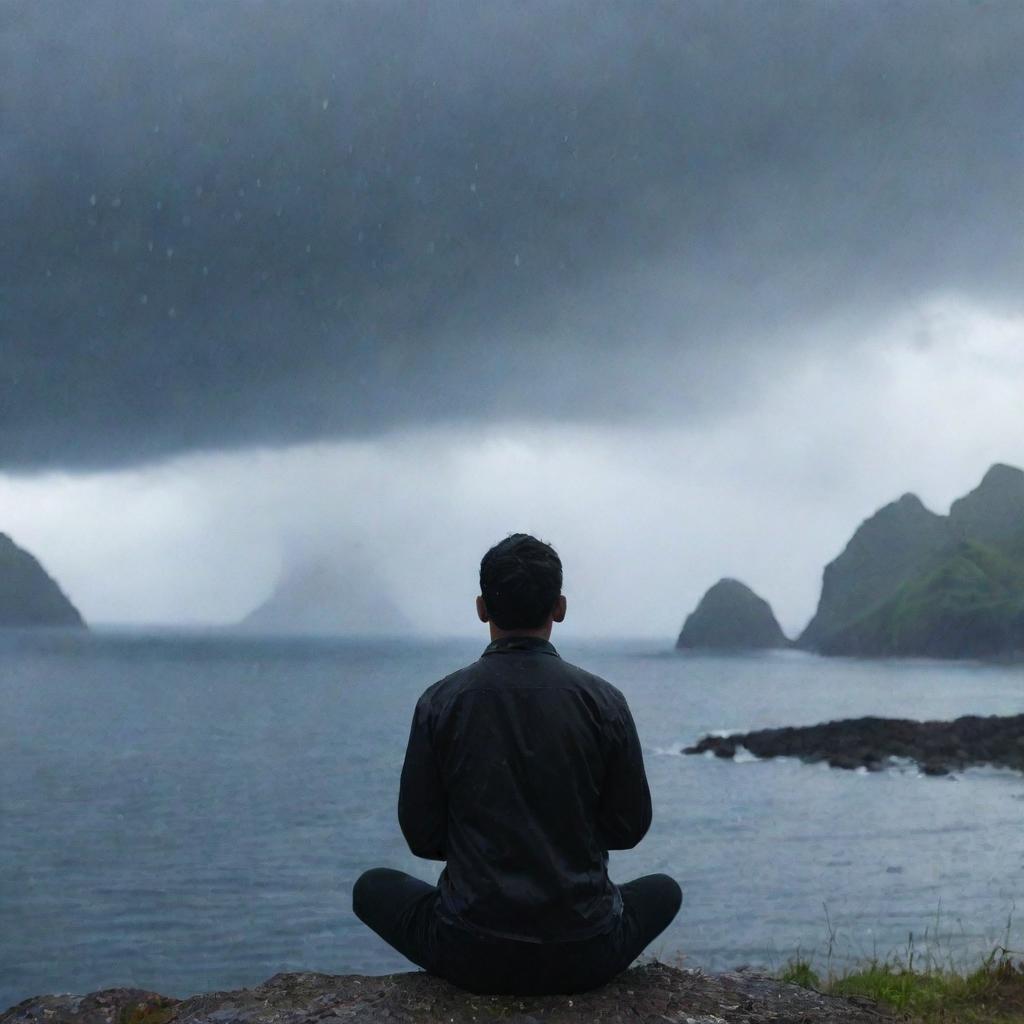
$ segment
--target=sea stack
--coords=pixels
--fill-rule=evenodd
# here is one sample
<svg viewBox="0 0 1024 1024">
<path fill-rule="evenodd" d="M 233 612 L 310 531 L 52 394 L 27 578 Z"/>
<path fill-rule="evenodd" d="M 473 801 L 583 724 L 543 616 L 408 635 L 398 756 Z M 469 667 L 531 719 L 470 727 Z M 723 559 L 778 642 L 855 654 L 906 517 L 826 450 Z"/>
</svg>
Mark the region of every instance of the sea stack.
<svg viewBox="0 0 1024 1024">
<path fill-rule="evenodd" d="M 7 535 L 0 533 L 0 628 L 55 627 L 85 628 L 84 619 L 56 582 L 52 579 L 33 555 L 21 548 Z"/>
<path fill-rule="evenodd" d="M 676 644 L 677 649 L 698 649 L 731 651 L 787 647 L 789 643 L 779 625 L 769 603 L 737 579 L 725 578 L 713 585 L 705 594 L 694 611 L 687 617 Z"/>
</svg>

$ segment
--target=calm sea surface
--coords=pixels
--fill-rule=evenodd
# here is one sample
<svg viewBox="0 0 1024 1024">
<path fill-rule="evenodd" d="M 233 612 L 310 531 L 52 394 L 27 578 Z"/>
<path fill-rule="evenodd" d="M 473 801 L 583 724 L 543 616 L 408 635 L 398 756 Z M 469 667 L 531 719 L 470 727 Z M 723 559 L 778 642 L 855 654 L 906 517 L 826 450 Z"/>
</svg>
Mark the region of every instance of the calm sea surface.
<svg viewBox="0 0 1024 1024">
<path fill-rule="evenodd" d="M 280 970 L 386 973 L 410 966 L 356 921 L 350 910 L 350 886 L 363 868 L 388 864 L 434 881 L 438 867 L 409 855 L 394 818 L 397 784 L 412 707 L 424 687 L 479 654 L 484 642 L 279 641 L 216 637 L 0 635 L 0 1008 L 34 994 L 132 984 L 174 995 L 253 984 Z M 905 951 L 910 933 L 918 952 L 938 938 L 942 957 L 971 958 L 1006 940 L 1024 949 L 1024 908 L 1014 913 L 1014 898 L 1024 890 L 1024 777 L 982 768 L 952 779 L 922 777 L 912 769 L 867 775 L 786 761 L 735 763 L 676 754 L 705 731 L 746 729 L 868 714 L 920 717 L 1019 713 L 1024 705 L 1024 667 L 826 660 L 790 652 L 731 658 L 680 656 L 651 642 L 565 643 L 560 653 L 618 684 L 630 700 L 644 747 L 655 803 L 655 825 L 638 850 L 612 855 L 613 877 L 620 881 L 654 870 L 671 872 L 685 888 L 684 910 L 652 951 L 716 970 L 751 963 L 778 967 L 796 951 L 824 957 L 830 938 L 837 958 Z"/>
</svg>

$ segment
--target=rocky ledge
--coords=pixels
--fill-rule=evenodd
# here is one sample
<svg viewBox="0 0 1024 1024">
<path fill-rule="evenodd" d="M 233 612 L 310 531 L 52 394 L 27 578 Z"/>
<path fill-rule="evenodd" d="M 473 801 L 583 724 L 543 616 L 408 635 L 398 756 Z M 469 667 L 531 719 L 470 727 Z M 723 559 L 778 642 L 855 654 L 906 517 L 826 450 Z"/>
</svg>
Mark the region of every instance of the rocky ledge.
<svg viewBox="0 0 1024 1024">
<path fill-rule="evenodd" d="M 375 977 L 305 973 L 278 974 L 256 988 L 206 994 L 179 1000 L 136 989 L 112 989 L 83 996 L 55 995 L 32 998 L 0 1015 L 0 1024 L 245 1024 L 422 1024 L 483 1024 L 500 1021 L 504 1024 L 666 1024 L 872 1024 L 893 1019 L 868 1000 L 831 997 L 744 971 L 717 975 L 652 963 L 631 969 L 604 987 L 583 995 L 522 998 L 472 995 L 421 972 Z"/>
<path fill-rule="evenodd" d="M 789 727 L 718 736 L 708 735 L 683 752 L 687 754 L 711 753 L 720 758 L 733 758 L 741 746 L 759 758 L 796 757 L 806 762 L 826 762 L 834 768 L 880 770 L 897 757 L 917 763 L 925 774 L 942 775 L 974 765 L 990 765 L 1024 771 L 1024 715 L 1012 716 L 965 716 L 952 721 L 919 721 L 870 717 L 829 722 L 808 727 Z"/>
</svg>

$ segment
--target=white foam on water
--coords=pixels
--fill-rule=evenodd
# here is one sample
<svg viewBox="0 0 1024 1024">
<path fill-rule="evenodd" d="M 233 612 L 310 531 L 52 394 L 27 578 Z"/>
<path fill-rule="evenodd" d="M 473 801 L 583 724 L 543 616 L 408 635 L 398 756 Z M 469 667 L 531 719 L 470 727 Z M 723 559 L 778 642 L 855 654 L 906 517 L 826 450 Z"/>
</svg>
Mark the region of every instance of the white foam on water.
<svg viewBox="0 0 1024 1024">
<path fill-rule="evenodd" d="M 759 762 L 763 760 L 752 753 L 742 745 L 737 747 L 733 760 L 736 763 L 748 763 Z"/>
<path fill-rule="evenodd" d="M 679 756 L 687 744 L 683 742 L 678 742 L 666 747 L 662 747 L 656 746 L 651 749 L 652 754 L 659 756 Z"/>
</svg>

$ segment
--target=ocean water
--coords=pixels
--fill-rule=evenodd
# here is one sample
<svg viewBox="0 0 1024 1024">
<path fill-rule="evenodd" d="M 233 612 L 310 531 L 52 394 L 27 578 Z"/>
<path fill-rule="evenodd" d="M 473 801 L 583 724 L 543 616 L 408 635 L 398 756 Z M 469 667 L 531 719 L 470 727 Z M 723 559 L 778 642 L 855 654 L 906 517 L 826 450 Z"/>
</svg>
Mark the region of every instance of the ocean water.
<svg viewBox="0 0 1024 1024">
<path fill-rule="evenodd" d="M 349 909 L 352 881 L 367 867 L 388 864 L 433 881 L 440 866 L 415 859 L 405 848 L 395 818 L 397 785 L 412 706 L 425 686 L 478 655 L 485 642 L 292 641 L 210 636 L 13 634 L 0 638 L 0 1009 L 34 994 L 132 984 L 174 995 L 253 984 L 280 970 L 388 973 L 410 966 L 356 920 Z M 777 968 L 795 953 L 837 960 L 908 950 L 968 961 L 1002 942 L 1024 950 L 1024 932 L 1013 902 L 1024 884 L 1024 778 L 1008 771 L 975 769 L 954 778 L 925 778 L 912 769 L 862 775 L 788 761 L 723 761 L 677 753 L 707 730 L 741 730 L 869 714 L 928 718 L 1019 713 L 1024 703 L 1024 666 L 828 660 L 793 652 L 720 658 L 679 655 L 652 642 L 564 642 L 560 653 L 615 682 L 629 698 L 643 743 L 655 805 L 653 829 L 637 850 L 612 855 L 612 874 L 619 882 L 650 871 L 671 872 L 685 889 L 683 910 L 651 952 L 717 970 L 748 963 Z"/>
</svg>

